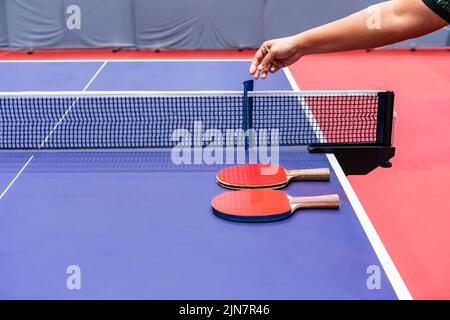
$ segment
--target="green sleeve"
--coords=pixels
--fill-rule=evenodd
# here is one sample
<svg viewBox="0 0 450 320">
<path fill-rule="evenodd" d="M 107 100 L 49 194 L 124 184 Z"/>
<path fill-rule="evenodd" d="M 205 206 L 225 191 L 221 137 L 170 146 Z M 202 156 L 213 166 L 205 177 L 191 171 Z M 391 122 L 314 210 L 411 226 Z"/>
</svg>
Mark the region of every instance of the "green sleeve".
<svg viewBox="0 0 450 320">
<path fill-rule="evenodd" d="M 450 23 L 450 0 L 423 0 L 424 3 L 432 10 L 438 15 L 449 23 Z"/>
</svg>

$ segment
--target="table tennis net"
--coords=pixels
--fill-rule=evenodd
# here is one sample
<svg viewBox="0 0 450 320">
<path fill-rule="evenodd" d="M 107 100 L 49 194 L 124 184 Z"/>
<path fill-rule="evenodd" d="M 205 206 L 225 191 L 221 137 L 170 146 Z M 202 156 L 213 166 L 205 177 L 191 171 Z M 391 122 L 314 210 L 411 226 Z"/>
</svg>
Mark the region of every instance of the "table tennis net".
<svg viewBox="0 0 450 320">
<path fill-rule="evenodd" d="M 268 137 L 265 143 L 284 145 L 304 145 L 326 143 L 351 144 L 378 144 L 382 142 L 385 123 L 384 92 L 371 91 L 295 92 L 271 92 L 249 92 L 247 97 L 241 92 L 92 92 L 0 93 L 0 149 L 70 149 L 111 148 L 163 148 L 183 145 L 198 146 L 229 144 L 234 133 L 234 143 L 239 144 L 244 122 L 259 138 L 262 131 Z M 251 108 L 250 112 L 243 112 L 245 108 Z M 244 119 L 246 114 L 250 115 L 251 119 Z"/>
</svg>

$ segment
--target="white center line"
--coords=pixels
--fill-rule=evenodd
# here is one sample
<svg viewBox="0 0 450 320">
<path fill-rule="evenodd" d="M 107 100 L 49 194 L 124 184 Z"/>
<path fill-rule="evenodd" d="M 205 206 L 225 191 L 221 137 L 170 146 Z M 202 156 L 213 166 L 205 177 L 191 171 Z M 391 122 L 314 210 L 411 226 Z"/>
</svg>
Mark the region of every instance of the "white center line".
<svg viewBox="0 0 450 320">
<path fill-rule="evenodd" d="M 17 174 L 13 179 L 2 193 L 0 196 L 0 200 L 1 200 L 12 186 L 17 179 L 28 165 L 34 157 L 34 155 L 32 155 L 28 160 Z"/>
<path fill-rule="evenodd" d="M 0 200 L 4 199 L 3 198 L 11 188 L 15 182 L 30 163 L 34 157 L 34 153 L 23 166 L 21 169 L 4 190 L 1 194 L 0 196 Z M 62 122 L 67 115 L 76 104 L 78 102 L 79 98 L 78 96 L 77 98 L 67 110 L 51 131 L 39 146 L 39 150 L 42 147 L 49 138 Z M 93 76 L 83 89 L 82 92 L 85 92 L 100 73 L 109 61 L 105 61 L 102 65 Z"/>
<path fill-rule="evenodd" d="M 77 103 L 81 97 L 77 97 L 73 103 L 71 105 L 66 111 L 61 118 L 40 145 L 38 149 L 42 148 L 49 138 L 63 121 L 67 115 Z M 83 89 L 82 92 L 85 92 L 95 79 L 105 66 L 108 62 L 106 60 L 102 65 L 97 71 L 91 79 Z"/>
</svg>

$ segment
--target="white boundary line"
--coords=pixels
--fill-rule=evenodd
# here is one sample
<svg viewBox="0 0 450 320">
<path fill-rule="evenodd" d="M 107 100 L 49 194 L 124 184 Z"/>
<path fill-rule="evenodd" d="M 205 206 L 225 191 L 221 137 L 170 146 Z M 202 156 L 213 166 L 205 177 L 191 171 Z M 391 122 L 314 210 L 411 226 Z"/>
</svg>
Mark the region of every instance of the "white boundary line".
<svg viewBox="0 0 450 320">
<path fill-rule="evenodd" d="M 298 98 L 301 107 L 304 111 L 307 118 L 319 142 L 326 142 L 326 139 L 325 139 L 322 131 L 319 124 L 316 121 L 316 120 L 309 110 L 309 107 L 303 95 Z M 289 70 L 288 68 L 283 68 L 284 73 L 290 84 L 294 92 L 300 92 L 300 88 L 296 85 L 296 82 Z M 293 84 L 294 82 L 295 86 L 291 84 Z"/>
<path fill-rule="evenodd" d="M 380 261 L 391 284 L 395 292 L 400 300 L 412 300 L 413 298 L 402 278 L 391 258 L 389 254 L 384 246 L 382 241 L 376 231 L 351 185 L 339 164 L 334 154 L 327 154 L 327 157 L 332 167 L 338 178 L 340 183 L 356 214 L 377 256 Z M 286 75 L 293 90 L 300 91 L 299 87 L 288 68 L 284 68 L 285 75 Z"/>
<path fill-rule="evenodd" d="M 22 173 L 28 166 L 33 159 L 34 157 L 34 153 L 23 166 L 21 169 L 1 194 L 0 196 L 0 200 L 4 199 L 3 198 L 11 188 L 15 182 L 19 177 Z M 79 100 L 77 99 L 69 108 L 47 136 L 41 144 L 40 147 L 45 143 L 62 121 L 64 118 L 76 103 Z M 87 90 L 88 88 L 96 78 L 104 67 L 105 67 L 107 63 L 106 60 L 93 76 L 83 89 L 83 91 Z"/>
</svg>

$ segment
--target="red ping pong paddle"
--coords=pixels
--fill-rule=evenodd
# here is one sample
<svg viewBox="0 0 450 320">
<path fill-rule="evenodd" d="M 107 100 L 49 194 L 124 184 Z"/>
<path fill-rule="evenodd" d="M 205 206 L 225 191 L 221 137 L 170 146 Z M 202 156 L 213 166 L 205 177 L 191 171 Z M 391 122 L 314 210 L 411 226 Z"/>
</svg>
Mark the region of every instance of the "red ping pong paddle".
<svg viewBox="0 0 450 320">
<path fill-rule="evenodd" d="M 244 190 L 224 192 L 213 199 L 211 204 L 215 215 L 224 219 L 237 222 L 269 222 L 281 220 L 288 218 L 298 209 L 335 209 L 339 208 L 340 200 L 338 194 L 320 196 L 306 197 L 299 197 L 293 198 L 289 196 L 285 192 L 277 190 L 259 189 Z"/>
<path fill-rule="evenodd" d="M 217 183 L 222 186 L 229 189 L 256 189 L 260 188 L 269 189 L 277 189 L 285 187 L 291 180 L 314 181 L 327 181 L 330 177 L 330 170 L 327 168 L 295 170 L 286 170 L 281 166 L 270 164 L 244 164 L 225 168 L 219 171 L 216 177 Z"/>
</svg>

